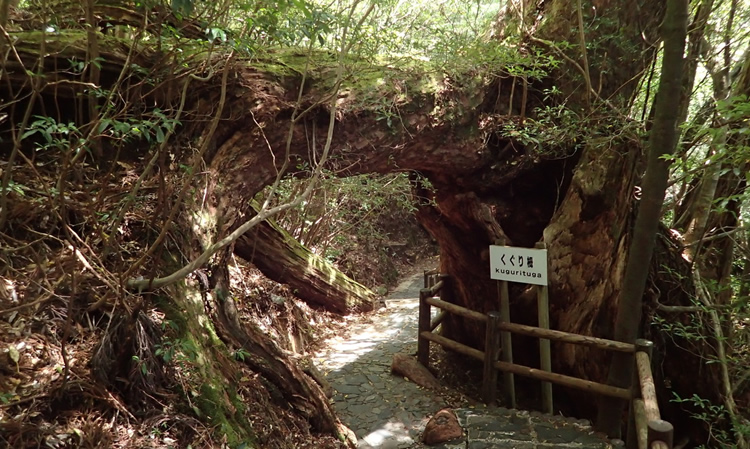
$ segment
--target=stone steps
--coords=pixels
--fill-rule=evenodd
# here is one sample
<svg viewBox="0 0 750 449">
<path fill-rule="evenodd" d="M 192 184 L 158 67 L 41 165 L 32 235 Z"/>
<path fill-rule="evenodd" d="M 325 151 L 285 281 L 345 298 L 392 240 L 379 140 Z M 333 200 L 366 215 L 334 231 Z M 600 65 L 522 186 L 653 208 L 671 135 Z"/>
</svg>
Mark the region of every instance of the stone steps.
<svg viewBox="0 0 750 449">
<path fill-rule="evenodd" d="M 432 447 L 438 449 L 550 449 L 554 448 L 567 449 L 610 449 L 623 447 L 621 442 L 610 442 L 604 436 L 594 432 L 587 421 L 546 415 L 536 412 L 498 408 L 493 409 L 461 409 L 455 410 L 459 423 L 464 428 L 464 438 Z"/>
</svg>

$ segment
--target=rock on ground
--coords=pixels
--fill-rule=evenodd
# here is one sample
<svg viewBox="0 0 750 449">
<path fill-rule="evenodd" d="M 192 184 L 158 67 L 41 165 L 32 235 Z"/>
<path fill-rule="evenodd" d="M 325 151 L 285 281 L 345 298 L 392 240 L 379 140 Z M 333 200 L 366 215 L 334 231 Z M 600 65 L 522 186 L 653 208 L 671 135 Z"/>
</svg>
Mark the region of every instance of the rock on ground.
<svg viewBox="0 0 750 449">
<path fill-rule="evenodd" d="M 463 436 L 463 430 L 458 421 L 456 414 L 450 409 L 442 409 L 432 417 L 425 427 L 422 438 L 423 442 L 428 445 L 434 445 L 450 441 L 459 438 Z"/>
</svg>

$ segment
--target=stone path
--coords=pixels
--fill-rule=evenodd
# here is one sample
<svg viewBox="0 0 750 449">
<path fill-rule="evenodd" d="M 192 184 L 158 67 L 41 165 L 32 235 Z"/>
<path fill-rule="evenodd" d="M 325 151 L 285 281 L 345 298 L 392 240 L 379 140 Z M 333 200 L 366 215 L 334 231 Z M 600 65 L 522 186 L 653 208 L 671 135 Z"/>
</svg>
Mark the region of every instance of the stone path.
<svg viewBox="0 0 750 449">
<path fill-rule="evenodd" d="M 340 336 L 327 343 L 325 352 L 316 355 L 316 365 L 326 374 L 326 378 L 336 392 L 333 398 L 335 408 L 343 422 L 356 433 L 360 448 L 406 448 L 414 445 L 430 416 L 447 405 L 442 398 L 423 389 L 401 377 L 390 375 L 391 357 L 396 353 L 416 353 L 416 326 L 418 310 L 418 292 L 422 285 L 422 276 L 416 276 L 402 284 L 386 302 L 386 306 L 373 314 L 371 323 L 360 323 L 349 328 L 347 336 Z M 413 297 L 415 288 L 417 297 Z"/>
<path fill-rule="evenodd" d="M 608 449 L 624 447 L 623 442 L 610 443 L 602 436 L 593 432 L 588 421 L 547 415 L 535 412 L 496 408 L 492 409 L 478 409 L 474 410 L 460 409 L 456 411 L 459 421 L 465 431 L 463 440 L 435 447 L 446 449 L 551 449 L 555 448 L 566 449 Z"/>
<path fill-rule="evenodd" d="M 403 282 L 386 301 L 386 307 L 370 315 L 371 320 L 353 325 L 347 330 L 347 335 L 340 335 L 328 341 L 325 349 L 315 356 L 316 364 L 325 374 L 335 393 L 332 399 L 336 410 L 342 420 L 357 435 L 359 448 L 380 449 L 421 448 L 420 435 L 430 417 L 436 412 L 448 406 L 446 400 L 436 393 L 421 388 L 401 377 L 390 374 L 392 356 L 396 353 L 415 354 L 419 290 L 422 286 L 422 275 L 418 274 Z M 489 409 L 482 407 L 471 409 L 457 409 L 456 413 L 464 430 L 464 438 L 438 447 L 445 449 L 527 449 L 568 448 L 605 449 L 613 447 L 599 436 L 593 434 L 585 424 L 577 421 L 543 416 L 539 414 L 498 408 Z"/>
</svg>

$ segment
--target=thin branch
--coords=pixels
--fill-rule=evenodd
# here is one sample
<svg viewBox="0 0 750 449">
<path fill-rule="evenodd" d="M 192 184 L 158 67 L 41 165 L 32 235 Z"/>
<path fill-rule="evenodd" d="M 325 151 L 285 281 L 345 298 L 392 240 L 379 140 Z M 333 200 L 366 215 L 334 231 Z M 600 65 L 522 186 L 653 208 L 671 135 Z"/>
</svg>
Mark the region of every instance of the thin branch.
<svg viewBox="0 0 750 449">
<path fill-rule="evenodd" d="M 110 236 L 105 246 L 107 248 L 116 234 L 116 229 L 120 224 L 125 214 L 136 197 L 143 181 L 148 177 L 156 163 L 160 155 L 165 149 L 174 131 L 175 127 L 170 127 L 165 135 L 164 139 L 160 146 L 149 161 L 139 177 L 136 181 L 131 191 L 125 200 L 125 202 L 120 209 L 117 216 L 113 221 L 109 232 Z M 174 119 L 178 123 L 183 111 L 187 96 L 187 91 L 191 77 L 187 77 L 184 83 L 179 106 Z"/>
<path fill-rule="evenodd" d="M 589 109 L 591 105 L 591 96 L 587 93 L 595 92 L 591 83 L 590 72 L 587 54 L 586 44 L 584 32 L 584 24 L 583 19 L 582 4 L 581 0 L 577 0 L 577 13 L 578 19 L 579 37 L 582 56 L 583 61 L 584 77 L 586 83 L 587 91 L 586 99 Z"/>
<path fill-rule="evenodd" d="M 693 272 L 693 278 L 698 296 L 705 306 L 709 308 L 708 312 L 711 318 L 712 328 L 716 342 L 717 354 L 720 368 L 721 378 L 721 387 L 723 391 L 725 409 L 729 415 L 732 423 L 738 449 L 748 449 L 748 443 L 738 424 L 742 418 L 738 413 L 735 400 L 733 395 L 732 384 L 727 367 L 728 365 L 721 322 L 717 312 L 713 307 L 713 303 L 704 285 L 699 271 L 696 266 Z"/>
<path fill-rule="evenodd" d="M 552 42 L 547 40 L 541 39 L 530 35 L 528 37 L 531 41 L 539 43 L 544 45 L 551 49 L 559 56 L 572 65 L 586 78 L 587 69 L 585 69 L 577 62 L 568 56 Z M 619 108 L 618 108 L 607 99 L 601 97 L 593 88 L 589 83 L 587 86 L 589 94 L 607 106 L 616 114 L 621 118 L 626 119 L 628 118 L 623 114 Z"/>
<path fill-rule="evenodd" d="M 325 144 L 319 161 L 304 192 L 292 201 L 269 209 L 262 208 L 257 215 L 244 223 L 231 233 L 206 249 L 194 260 L 180 269 L 163 278 L 145 279 L 141 278 L 129 279 L 125 285 L 130 289 L 141 291 L 148 289 L 154 290 L 168 286 L 180 281 L 207 262 L 213 254 L 232 243 L 260 222 L 280 212 L 296 207 L 311 195 L 323 171 L 324 165 L 328 158 L 333 139 L 337 111 L 336 94 L 342 81 L 344 73 L 344 63 L 347 51 L 351 46 L 346 46 L 348 23 L 343 30 L 341 40 L 341 49 L 339 53 L 339 60 L 330 109 L 328 129 Z M 357 2 L 351 6 L 351 12 L 353 12 Z M 367 15 L 373 10 L 372 6 L 367 12 Z M 265 206 L 270 202 L 266 201 Z"/>
<path fill-rule="evenodd" d="M 8 160 L 0 189 L 0 229 L 3 229 L 8 211 L 7 198 L 8 200 L 9 187 L 13 165 L 21 149 L 21 144 L 34 108 L 35 103 L 39 96 L 41 82 L 42 78 L 41 73 L 30 75 L 31 79 L 32 94 L 23 116 L 18 132 L 12 132 L 13 148 Z M 37 67 L 40 72 L 44 71 L 44 58 L 46 51 L 46 32 L 43 28 L 41 34 L 40 51 L 40 55 L 37 61 Z M 13 44 L 5 29 L 2 30 L 12 48 Z"/>
<path fill-rule="evenodd" d="M 657 310 L 665 312 L 673 313 L 694 312 L 704 312 L 710 309 L 722 310 L 723 309 L 730 309 L 735 306 L 727 304 L 722 305 L 718 305 L 714 304 L 709 306 L 705 305 L 701 306 L 673 306 L 665 305 L 656 300 Z"/>
<path fill-rule="evenodd" d="M 170 225 L 176 216 L 181 207 L 185 196 L 191 185 L 191 182 L 197 172 L 199 167 L 203 160 L 203 157 L 210 145 L 211 140 L 219 124 L 225 105 L 230 62 L 235 52 L 231 52 L 226 61 L 222 78 L 220 97 L 217 111 L 212 121 L 209 129 L 202 140 L 201 145 L 196 155 L 190 170 L 177 197 L 168 217 L 162 225 L 162 229 L 154 242 L 149 248 L 121 277 L 127 278 L 151 256 L 161 244 L 164 240 L 169 230 Z"/>
</svg>

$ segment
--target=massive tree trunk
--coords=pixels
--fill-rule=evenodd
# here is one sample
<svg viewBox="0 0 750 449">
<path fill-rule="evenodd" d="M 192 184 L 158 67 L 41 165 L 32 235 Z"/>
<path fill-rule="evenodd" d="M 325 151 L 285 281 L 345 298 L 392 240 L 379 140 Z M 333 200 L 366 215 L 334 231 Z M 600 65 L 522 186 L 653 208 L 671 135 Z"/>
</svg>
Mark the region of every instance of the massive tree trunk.
<svg viewBox="0 0 750 449">
<path fill-rule="evenodd" d="M 542 239 L 548 246 L 552 324 L 557 329 L 588 335 L 611 337 L 614 315 L 622 282 L 635 187 L 641 175 L 642 149 L 637 132 L 614 135 L 597 119 L 580 142 L 561 142 L 569 157 L 535 164 L 532 169 L 521 171 L 510 180 L 489 184 L 472 195 L 450 178 L 431 177 L 438 193 L 435 218 L 421 221 L 436 237 L 441 245 L 441 270 L 455 277 L 457 301 L 474 309 L 486 311 L 497 307 L 495 288 L 488 275 L 487 248 L 500 234 L 493 230 L 498 224 L 513 245 L 530 246 Z M 565 62 L 550 82 L 561 88 L 570 108 L 585 110 L 590 102 L 597 114 L 614 115 L 630 102 L 640 76 L 648 66 L 654 54 L 658 23 L 663 14 L 664 2 L 583 2 L 583 23 L 590 23 L 595 12 L 603 25 L 595 29 L 584 29 L 588 50 L 590 90 L 583 72 L 580 46 L 568 51 L 568 58 L 579 62 L 578 67 Z M 544 2 L 545 13 L 532 43 L 549 46 L 548 42 L 580 42 L 576 1 Z M 573 345 L 562 345 L 553 352 L 556 370 L 602 381 L 606 378 L 607 355 Z M 533 295 L 518 294 L 512 312 L 513 320 L 532 323 L 535 319 Z M 459 322 L 454 327 L 446 326 L 447 334 L 480 343 L 482 328 L 469 322 Z M 514 141 L 512 149 L 518 154 L 528 149 Z M 621 120 L 616 127 L 638 126 Z M 500 141 L 499 150 L 507 143 Z"/>
</svg>

